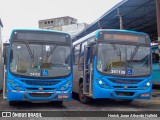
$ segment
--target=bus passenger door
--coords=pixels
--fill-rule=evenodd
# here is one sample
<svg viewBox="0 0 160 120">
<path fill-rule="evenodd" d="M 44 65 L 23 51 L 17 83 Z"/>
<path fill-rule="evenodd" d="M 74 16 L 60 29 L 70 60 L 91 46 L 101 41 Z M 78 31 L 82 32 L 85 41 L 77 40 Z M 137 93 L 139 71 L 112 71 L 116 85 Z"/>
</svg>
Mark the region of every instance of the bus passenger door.
<svg viewBox="0 0 160 120">
<path fill-rule="evenodd" d="M 2 75 L 3 73 L 3 99 L 4 99 L 8 98 L 6 97 L 7 89 L 7 80 L 6 82 L 7 78 L 6 80 L 7 76 L 7 67 L 8 55 L 8 51 L 9 43 L 4 43 L 3 46 L 3 68 L 2 73 L 3 71 Z"/>
<path fill-rule="evenodd" d="M 85 44 L 84 49 L 84 64 L 83 79 L 84 79 L 83 84 L 83 94 L 91 96 L 92 94 L 92 76 L 93 72 L 92 59 L 92 49 L 91 51 L 92 47 L 90 46 L 86 46 Z"/>
</svg>

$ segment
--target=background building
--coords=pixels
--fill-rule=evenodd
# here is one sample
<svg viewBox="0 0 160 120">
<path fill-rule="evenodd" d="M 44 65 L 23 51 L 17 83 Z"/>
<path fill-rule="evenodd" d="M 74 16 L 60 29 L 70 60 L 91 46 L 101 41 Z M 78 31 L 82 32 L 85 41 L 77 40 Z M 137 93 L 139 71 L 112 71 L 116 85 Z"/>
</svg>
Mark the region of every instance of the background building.
<svg viewBox="0 0 160 120">
<path fill-rule="evenodd" d="M 89 26 L 85 23 L 77 23 L 77 19 L 67 16 L 63 17 L 53 18 L 49 19 L 39 20 L 39 28 L 43 29 L 47 29 L 54 30 L 63 31 L 69 33 L 72 37 L 74 36 L 81 31 L 87 26 Z"/>
</svg>

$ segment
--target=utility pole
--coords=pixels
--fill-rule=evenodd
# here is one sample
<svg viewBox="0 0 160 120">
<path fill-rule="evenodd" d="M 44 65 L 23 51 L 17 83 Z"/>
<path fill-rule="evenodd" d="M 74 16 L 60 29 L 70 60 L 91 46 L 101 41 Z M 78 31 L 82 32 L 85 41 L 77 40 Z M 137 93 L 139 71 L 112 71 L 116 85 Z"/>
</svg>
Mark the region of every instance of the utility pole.
<svg viewBox="0 0 160 120">
<path fill-rule="evenodd" d="M 119 15 L 120 23 L 120 28 L 122 31 L 123 27 L 123 20 L 122 15 Z"/>
<path fill-rule="evenodd" d="M 118 7 L 117 10 L 118 15 L 116 16 L 119 16 L 120 28 L 122 31 L 123 27 L 123 16 L 120 14 L 119 9 Z"/>
</svg>

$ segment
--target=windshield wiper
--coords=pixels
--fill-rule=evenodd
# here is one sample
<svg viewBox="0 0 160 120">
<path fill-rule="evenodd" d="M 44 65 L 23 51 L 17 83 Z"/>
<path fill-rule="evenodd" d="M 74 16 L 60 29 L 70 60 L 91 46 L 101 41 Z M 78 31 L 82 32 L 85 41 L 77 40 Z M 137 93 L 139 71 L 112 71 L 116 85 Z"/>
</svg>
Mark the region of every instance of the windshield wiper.
<svg viewBox="0 0 160 120">
<path fill-rule="evenodd" d="M 118 47 L 114 44 L 111 44 L 114 49 L 115 50 L 117 55 L 120 56 L 120 62 L 121 60 L 121 52 L 120 48 L 116 48 Z"/>
<path fill-rule="evenodd" d="M 137 45 L 134 50 L 130 57 L 129 63 L 130 62 L 131 62 L 135 56 L 139 48 L 139 45 Z"/>
<path fill-rule="evenodd" d="M 34 56 L 28 43 L 25 43 L 26 46 L 29 53 L 32 59 L 33 57 L 34 59 Z"/>
<path fill-rule="evenodd" d="M 54 52 L 57 47 L 57 45 L 55 45 L 49 53 L 49 55 L 47 51 L 47 57 L 51 57 L 49 56 Z"/>
<path fill-rule="evenodd" d="M 118 47 L 114 44 L 111 44 L 119 57 L 121 55 L 121 51 L 120 48 L 116 48 Z"/>
</svg>

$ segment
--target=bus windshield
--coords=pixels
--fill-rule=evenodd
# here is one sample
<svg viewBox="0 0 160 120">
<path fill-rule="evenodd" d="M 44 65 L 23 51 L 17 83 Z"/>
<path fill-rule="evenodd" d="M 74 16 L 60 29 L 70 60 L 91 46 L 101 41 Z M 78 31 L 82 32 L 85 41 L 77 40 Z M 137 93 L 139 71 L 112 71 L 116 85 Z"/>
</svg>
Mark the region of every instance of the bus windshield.
<svg viewBox="0 0 160 120">
<path fill-rule="evenodd" d="M 126 44 L 124 45 L 116 43 L 105 43 L 103 42 L 98 44 L 97 61 L 97 68 L 100 72 L 108 74 L 116 75 L 131 76 L 138 76 L 149 75 L 151 72 L 151 65 L 150 56 L 151 58 L 150 52 L 150 48 L 149 46 L 133 45 Z"/>
<path fill-rule="evenodd" d="M 70 51 L 70 47 L 69 45 L 51 44 L 29 43 L 12 42 L 12 48 L 13 54 L 10 61 L 10 68 L 11 72 L 17 75 L 20 75 L 34 77 L 55 77 L 68 75 L 71 71 Z"/>
</svg>

